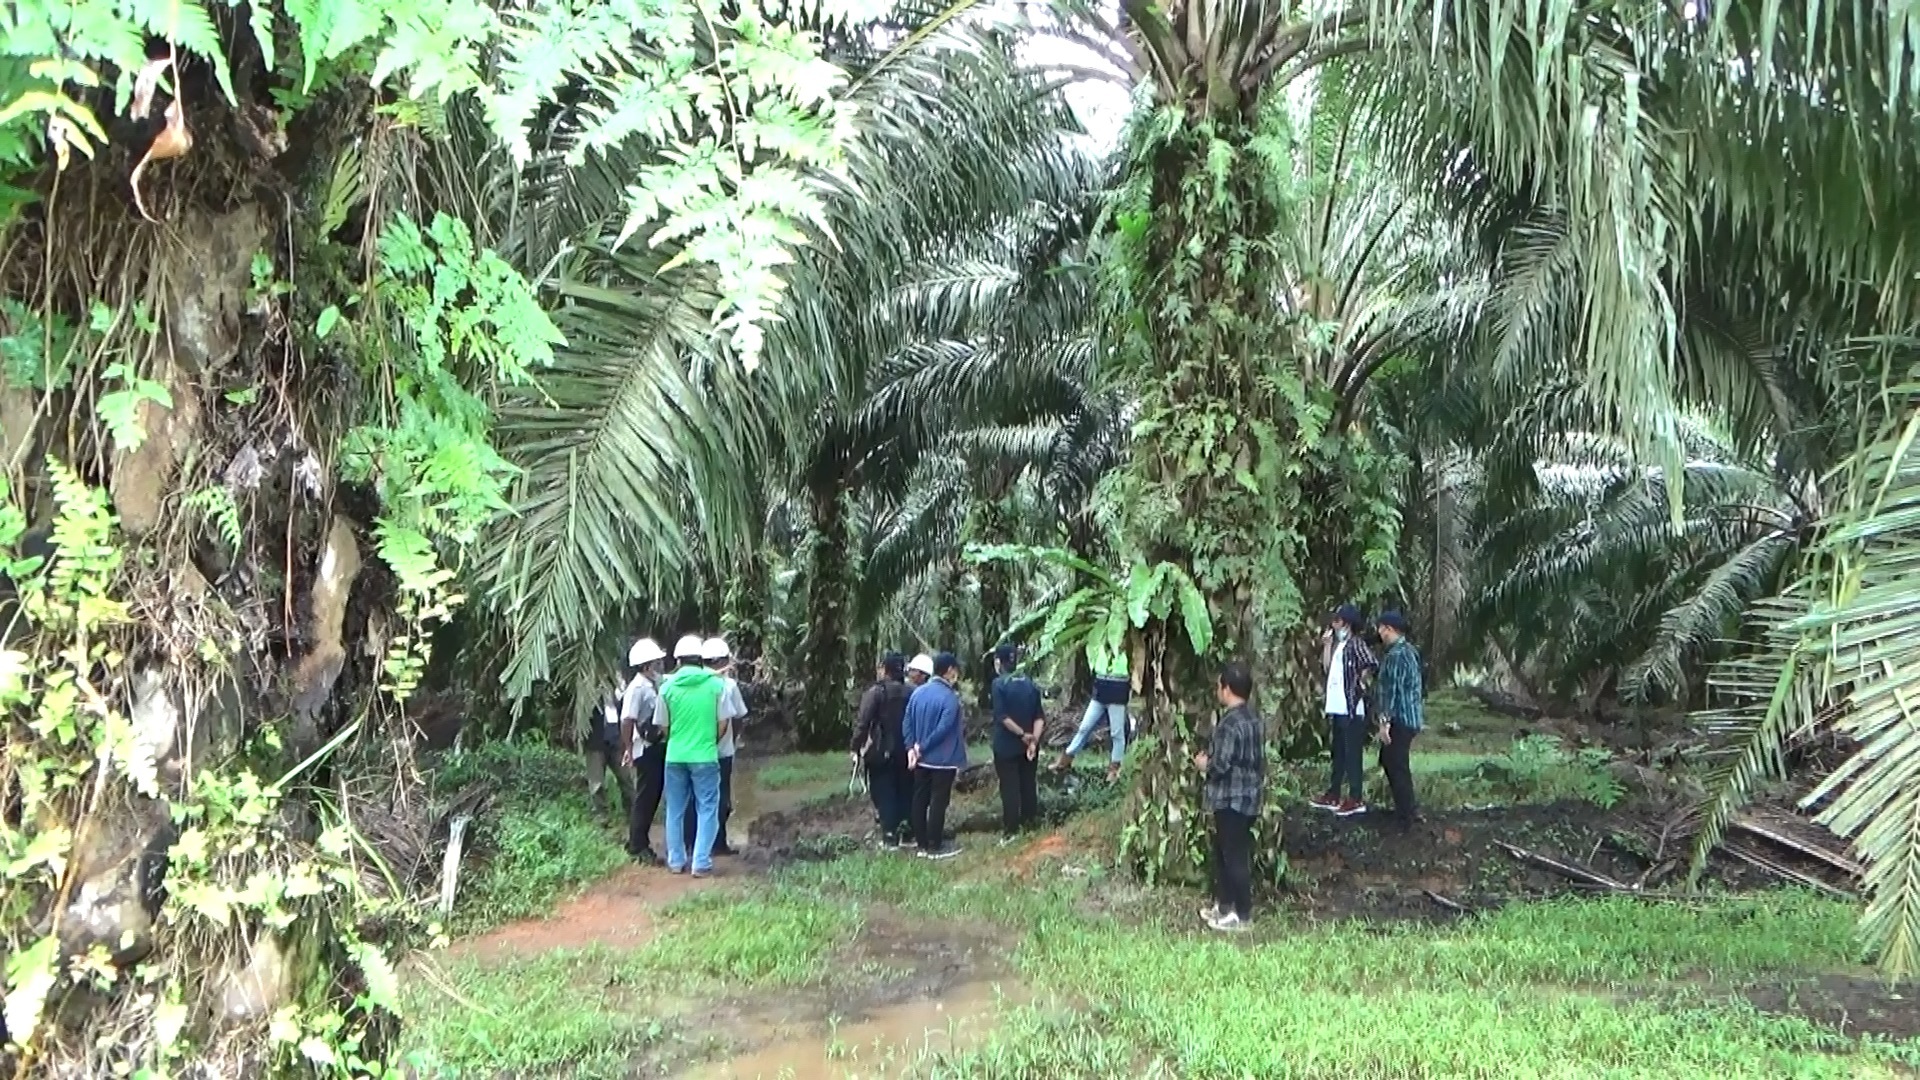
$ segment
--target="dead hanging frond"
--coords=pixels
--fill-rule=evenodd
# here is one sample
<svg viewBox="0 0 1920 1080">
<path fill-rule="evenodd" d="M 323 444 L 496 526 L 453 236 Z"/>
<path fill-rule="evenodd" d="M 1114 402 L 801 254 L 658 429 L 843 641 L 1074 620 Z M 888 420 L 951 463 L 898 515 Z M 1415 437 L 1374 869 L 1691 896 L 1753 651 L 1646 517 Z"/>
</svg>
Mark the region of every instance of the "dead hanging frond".
<svg viewBox="0 0 1920 1080">
<path fill-rule="evenodd" d="M 155 136 L 132 173 L 129 181 L 138 211 L 145 220 L 157 224 L 158 220 L 147 210 L 140 182 L 145 169 L 150 162 L 178 158 L 188 153 L 193 144 L 192 136 L 186 125 L 183 104 L 179 91 L 180 81 L 176 54 L 170 49 L 168 57 L 148 62 L 136 80 L 132 115 L 143 120 L 151 115 L 152 99 L 157 87 L 161 70 L 171 70 L 173 85 L 173 98 L 165 111 L 165 125 Z"/>
</svg>

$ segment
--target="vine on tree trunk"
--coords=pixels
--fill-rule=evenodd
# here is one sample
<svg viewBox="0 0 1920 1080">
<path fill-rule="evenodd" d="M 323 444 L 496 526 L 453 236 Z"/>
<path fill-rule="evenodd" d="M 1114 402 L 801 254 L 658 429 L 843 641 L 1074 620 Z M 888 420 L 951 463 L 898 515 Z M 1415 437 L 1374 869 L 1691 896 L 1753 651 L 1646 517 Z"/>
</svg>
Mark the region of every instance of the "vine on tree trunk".
<svg viewBox="0 0 1920 1080">
<path fill-rule="evenodd" d="M 1340 400 L 1332 387 L 1317 383 L 1307 358 L 1324 326 L 1278 297 L 1295 287 L 1284 242 L 1299 193 L 1288 190 L 1295 148 L 1284 108 L 1276 105 L 1242 116 L 1230 110 L 1199 116 L 1165 107 L 1137 127 L 1132 140 L 1133 177 L 1112 211 L 1114 236 L 1109 262 L 1119 361 L 1139 379 L 1140 410 L 1129 464 L 1103 483 L 1101 498 L 1116 516 L 1122 549 L 1185 569 L 1203 596 L 1216 631 L 1210 649 L 1150 623 L 1134 677 L 1144 703 L 1127 837 L 1129 862 L 1149 879 L 1203 873 L 1206 825 L 1193 758 L 1210 731 L 1219 663 L 1237 657 L 1250 661 L 1256 673 L 1255 703 L 1272 757 L 1319 732 L 1317 621 L 1359 578 L 1359 546 L 1380 547 L 1391 565 L 1391 529 L 1382 543 L 1383 501 L 1361 499 L 1385 471 L 1359 437 L 1331 430 Z M 1256 864 L 1274 877 L 1284 870 L 1279 811 L 1270 797 L 1256 826 Z"/>
</svg>

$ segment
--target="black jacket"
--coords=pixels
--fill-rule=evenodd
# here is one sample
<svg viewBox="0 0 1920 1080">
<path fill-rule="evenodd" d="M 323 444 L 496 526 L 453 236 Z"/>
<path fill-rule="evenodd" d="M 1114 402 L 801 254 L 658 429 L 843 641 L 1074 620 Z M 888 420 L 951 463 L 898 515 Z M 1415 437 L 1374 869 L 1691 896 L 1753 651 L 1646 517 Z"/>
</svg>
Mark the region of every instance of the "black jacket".
<svg viewBox="0 0 1920 1080">
<path fill-rule="evenodd" d="M 855 728 L 850 748 L 857 753 L 862 753 L 869 762 L 879 762 L 903 756 L 905 752 L 902 730 L 902 722 L 912 690 L 901 680 L 882 680 L 871 685 L 863 694 L 859 704 Z"/>
</svg>

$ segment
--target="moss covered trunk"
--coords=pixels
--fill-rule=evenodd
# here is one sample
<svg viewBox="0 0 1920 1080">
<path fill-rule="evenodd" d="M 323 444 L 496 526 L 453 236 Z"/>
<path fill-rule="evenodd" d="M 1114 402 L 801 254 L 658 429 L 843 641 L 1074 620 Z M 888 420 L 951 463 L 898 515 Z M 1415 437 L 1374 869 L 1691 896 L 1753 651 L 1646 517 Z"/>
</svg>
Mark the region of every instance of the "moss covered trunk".
<svg viewBox="0 0 1920 1080">
<path fill-rule="evenodd" d="M 802 669 L 795 673 L 805 685 L 795 735 L 803 748 L 817 750 L 843 748 L 852 731 L 849 702 L 852 673 L 849 639 L 849 607 L 851 599 L 851 528 L 845 491 L 838 486 L 819 488 L 810 493 L 811 530 L 809 535 L 807 625 L 801 649 Z"/>
<path fill-rule="evenodd" d="M 22 1048 L 7 1075 L 268 1075 L 295 1065 L 302 1037 L 339 1052 L 341 1064 L 378 1059 L 394 1028 L 387 959 L 416 886 L 431 875 L 431 816 L 417 787 L 409 725 L 379 689 L 386 643 L 404 628 L 393 612 L 393 577 L 372 553 L 375 504 L 366 491 L 338 484 L 332 470 L 359 376 L 300 329 L 330 300 L 324 277 L 292 281 L 286 268 L 310 265 L 314 235 L 301 207 L 352 138 L 372 153 L 386 146 L 320 103 L 299 132 L 261 138 L 264 98 L 227 111 L 203 73 L 182 81 L 198 124 L 190 153 L 147 170 L 141 194 L 155 221 L 143 221 L 129 196 L 126 145 L 33 179 L 38 201 L 5 228 L 0 348 L 8 357 L 0 400 L 9 476 L 0 505 L 0 556 L 8 560 L 4 649 L 25 659 L 8 687 L 0 783 L 0 848 L 26 835 L 57 860 L 16 864 L 0 874 L 0 952 L 18 962 L 6 1036 Z M 293 1041 L 268 1039 L 269 1022 L 299 1029 Z M 236 72 L 258 62 L 241 47 Z"/>
<path fill-rule="evenodd" d="M 1271 171 L 1249 119 L 1220 114 L 1163 131 L 1149 149 L 1151 169 L 1136 190 L 1124 248 L 1143 315 L 1133 349 L 1144 378 L 1141 420 L 1126 473 L 1127 541 L 1146 563 L 1167 561 L 1187 570 L 1204 596 L 1212 623 L 1212 646 L 1198 656 L 1178 614 L 1150 624 L 1134 670 L 1145 702 L 1130 810 L 1129 862 L 1149 878 L 1202 876 L 1207 845 L 1201 777 L 1191 760 L 1210 736 L 1219 666 L 1228 659 L 1246 659 L 1256 674 L 1255 706 L 1266 724 L 1270 755 L 1317 730 L 1317 614 L 1328 602 L 1330 554 L 1344 548 L 1337 521 L 1313 496 L 1331 480 L 1307 446 L 1313 437 L 1302 428 L 1327 407 L 1292 354 L 1291 328 L 1275 307 L 1275 291 L 1287 281 L 1277 246 L 1266 242 L 1283 228 Z M 1256 864 L 1268 874 L 1283 869 L 1279 808 L 1269 800 L 1256 830 Z"/>
</svg>

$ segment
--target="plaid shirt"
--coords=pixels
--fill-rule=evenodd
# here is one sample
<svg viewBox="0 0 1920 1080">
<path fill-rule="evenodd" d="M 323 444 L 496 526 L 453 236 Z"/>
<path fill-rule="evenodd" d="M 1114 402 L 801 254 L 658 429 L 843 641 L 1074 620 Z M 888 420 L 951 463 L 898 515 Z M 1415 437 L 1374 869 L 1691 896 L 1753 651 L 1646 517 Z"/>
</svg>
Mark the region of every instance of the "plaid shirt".
<svg viewBox="0 0 1920 1080">
<path fill-rule="evenodd" d="M 1342 659 L 1343 686 L 1350 716 L 1361 715 L 1366 712 L 1367 682 L 1380 665 L 1364 637 L 1358 633 L 1350 633 L 1344 643 L 1336 639 L 1331 644 L 1332 652 L 1323 666 L 1330 668 L 1332 655 L 1339 655 Z"/>
<path fill-rule="evenodd" d="M 1388 649 L 1379 669 L 1376 701 L 1379 719 L 1390 721 L 1394 725 L 1419 731 L 1423 725 L 1423 684 L 1420 655 L 1409 640 L 1403 638 Z"/>
<path fill-rule="evenodd" d="M 1250 707 L 1244 703 L 1228 711 L 1215 725 L 1208 754 L 1204 796 L 1208 811 L 1230 810 L 1250 816 L 1258 813 L 1264 780 L 1265 766 L 1262 725 Z"/>
</svg>

